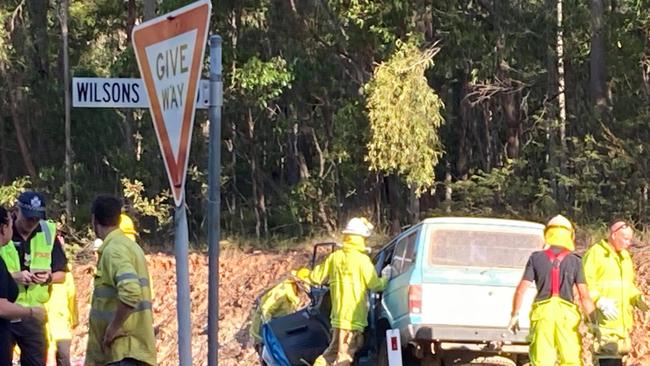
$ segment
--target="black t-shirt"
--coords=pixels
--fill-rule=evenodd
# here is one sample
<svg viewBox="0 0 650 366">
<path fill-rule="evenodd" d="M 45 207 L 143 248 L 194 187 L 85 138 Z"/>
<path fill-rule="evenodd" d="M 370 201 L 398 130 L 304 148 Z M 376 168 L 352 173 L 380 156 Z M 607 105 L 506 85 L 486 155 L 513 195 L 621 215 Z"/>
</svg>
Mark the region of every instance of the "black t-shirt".
<svg viewBox="0 0 650 366">
<path fill-rule="evenodd" d="M 551 297 L 551 280 L 552 264 L 548 257 L 544 251 L 539 251 L 532 254 L 527 263 L 523 277 L 524 280 L 535 282 L 538 291 L 535 301 L 540 301 L 545 300 Z M 577 254 L 571 253 L 564 258 L 560 264 L 560 297 L 565 300 L 573 303 L 573 285 L 586 283 L 584 272 L 581 259 Z M 553 252 L 557 255 L 564 249 L 557 247 L 552 247 Z"/>
<path fill-rule="evenodd" d="M 22 236 L 19 234 L 14 221 L 13 232 L 13 236 L 12 240 L 19 254 L 22 270 L 29 270 L 29 257 L 31 249 L 31 239 L 38 233 L 42 231 L 40 223 L 26 240 L 23 240 Z M 67 271 L 67 259 L 62 246 L 55 232 L 50 233 L 55 237 L 51 255 L 51 267 L 52 273 L 57 272 L 63 272 Z"/>
<path fill-rule="evenodd" d="M 18 292 L 17 286 L 9 271 L 7 269 L 4 260 L 0 259 L 0 298 L 6 299 L 10 302 L 14 302 L 17 298 Z M 9 321 L 0 317 L 0 338 L 3 338 L 8 335 L 8 331 Z"/>
</svg>

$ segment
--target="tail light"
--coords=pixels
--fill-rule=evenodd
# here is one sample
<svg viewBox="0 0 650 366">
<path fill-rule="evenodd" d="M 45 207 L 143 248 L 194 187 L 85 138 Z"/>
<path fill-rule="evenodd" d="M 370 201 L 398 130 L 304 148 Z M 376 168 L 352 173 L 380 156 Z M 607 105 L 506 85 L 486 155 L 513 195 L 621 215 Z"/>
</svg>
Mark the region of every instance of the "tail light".
<svg viewBox="0 0 650 366">
<path fill-rule="evenodd" d="M 408 304 L 409 312 L 413 314 L 421 314 L 422 308 L 421 310 L 422 300 L 422 290 L 421 285 L 409 285 L 408 292 Z"/>
</svg>

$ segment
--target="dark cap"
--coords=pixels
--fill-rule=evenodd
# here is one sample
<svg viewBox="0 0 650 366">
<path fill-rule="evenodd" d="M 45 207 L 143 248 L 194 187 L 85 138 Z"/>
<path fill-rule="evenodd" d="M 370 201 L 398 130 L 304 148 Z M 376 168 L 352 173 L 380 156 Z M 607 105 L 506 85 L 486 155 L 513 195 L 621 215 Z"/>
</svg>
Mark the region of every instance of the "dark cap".
<svg viewBox="0 0 650 366">
<path fill-rule="evenodd" d="M 45 219 L 46 215 L 45 208 L 45 201 L 44 197 L 40 194 L 36 192 L 31 191 L 27 191 L 20 194 L 18 199 L 17 206 L 20 208 L 22 215 L 28 218 L 32 218 Z"/>
</svg>

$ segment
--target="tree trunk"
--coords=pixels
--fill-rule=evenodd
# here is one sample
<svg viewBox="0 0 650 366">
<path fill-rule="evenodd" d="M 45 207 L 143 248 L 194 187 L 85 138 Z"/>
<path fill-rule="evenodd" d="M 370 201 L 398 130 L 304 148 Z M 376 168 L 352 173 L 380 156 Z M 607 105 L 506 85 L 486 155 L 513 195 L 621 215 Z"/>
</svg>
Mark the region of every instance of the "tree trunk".
<svg viewBox="0 0 650 366">
<path fill-rule="evenodd" d="M 414 186 L 410 188 L 409 197 L 409 215 L 410 223 L 414 225 L 418 223 L 420 218 L 420 198 L 416 194 L 416 190 Z"/>
<path fill-rule="evenodd" d="M 399 182 L 397 176 L 393 174 L 387 176 L 384 181 L 387 193 L 389 213 L 390 234 L 394 235 L 398 234 L 401 230 L 400 213 L 400 205 Z"/>
<path fill-rule="evenodd" d="M 591 8 L 591 33 L 590 70 L 590 90 L 595 109 L 599 117 L 606 122 L 610 122 L 610 107 L 609 94 L 607 84 L 606 61 L 604 23 L 604 7 L 603 0 L 590 0 Z"/>
<path fill-rule="evenodd" d="M 563 0 L 557 0 L 556 14 L 557 20 L 557 38 L 556 42 L 557 62 L 558 100 L 559 124 L 559 138 L 561 151 L 560 154 L 560 172 L 565 175 L 567 170 L 566 159 L 567 155 L 568 157 L 566 128 L 567 124 L 567 118 L 565 86 L 564 49 L 563 29 L 564 25 L 563 20 Z M 558 192 L 560 196 L 561 202 L 564 202 L 566 194 L 563 187 L 559 187 Z"/>
<path fill-rule="evenodd" d="M 6 185 L 9 181 L 9 165 L 7 157 L 7 153 L 5 149 L 5 144 L 0 144 L 0 185 Z M 5 133 L 5 121 L 2 112 L 0 112 L 0 141 L 8 141 Z"/>
<path fill-rule="evenodd" d="M 459 123 L 458 134 L 458 156 L 456 162 L 456 170 L 459 176 L 465 177 L 468 171 L 468 154 L 467 137 L 471 114 L 471 104 L 467 96 L 470 90 L 469 79 L 469 74 L 471 71 L 471 65 L 467 64 L 465 69 L 462 73 L 460 79 L 460 87 L 458 93 L 458 118 Z"/>
<path fill-rule="evenodd" d="M 34 53 L 33 62 L 35 69 L 42 78 L 46 79 L 49 75 L 49 45 L 47 29 L 48 29 L 48 10 L 49 2 L 44 0 L 29 0 L 26 2 L 26 6 L 30 19 L 30 29 L 34 44 Z"/>
<path fill-rule="evenodd" d="M 124 109 L 124 117 L 122 121 L 124 134 L 124 149 L 129 152 L 135 152 L 134 147 L 134 129 L 133 127 L 135 123 L 134 110 L 129 108 L 130 109 Z M 137 16 L 135 0 L 128 0 L 127 5 L 126 39 L 126 47 L 131 47 L 132 41 L 132 31 L 135 25 Z"/>
<path fill-rule="evenodd" d="M 9 91 L 10 99 L 10 108 L 12 120 L 14 127 L 19 148 L 27 173 L 31 176 L 32 180 L 38 180 L 37 170 L 36 169 L 31 154 L 30 149 L 23 133 L 22 117 L 20 113 L 20 109 L 23 104 L 23 100 L 21 88 L 22 80 L 18 75 L 11 91 Z"/>
<path fill-rule="evenodd" d="M 447 213 L 451 213 L 451 209 L 453 201 L 452 200 L 453 190 L 451 185 L 452 181 L 451 167 L 449 163 L 446 164 L 445 185 L 445 210 Z"/>
<path fill-rule="evenodd" d="M 250 143 L 250 157 L 251 173 L 252 191 L 254 203 L 256 222 L 256 235 L 259 239 L 263 235 L 266 237 L 268 233 L 268 225 L 265 201 L 264 184 L 260 171 L 259 150 L 255 138 L 255 124 L 252 115 L 252 111 L 249 107 L 248 114 L 248 128 Z"/>
<path fill-rule="evenodd" d="M 64 101 L 65 109 L 65 174 L 66 180 L 65 184 L 66 204 L 66 219 L 71 223 L 74 219 L 72 212 L 72 158 L 73 152 L 71 144 L 71 106 L 70 83 L 69 60 L 68 37 L 68 13 L 69 5 L 68 0 L 61 0 L 60 9 L 60 19 L 62 40 L 63 62 Z"/>
</svg>

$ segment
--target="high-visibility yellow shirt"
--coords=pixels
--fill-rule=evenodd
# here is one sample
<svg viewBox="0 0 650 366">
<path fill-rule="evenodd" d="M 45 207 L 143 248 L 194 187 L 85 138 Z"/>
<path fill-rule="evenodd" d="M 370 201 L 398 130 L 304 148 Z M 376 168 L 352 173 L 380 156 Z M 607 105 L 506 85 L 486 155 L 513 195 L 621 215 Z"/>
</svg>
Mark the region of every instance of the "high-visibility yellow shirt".
<svg viewBox="0 0 650 366">
<path fill-rule="evenodd" d="M 300 302 L 299 296 L 296 292 L 296 287 L 291 279 L 287 279 L 273 287 L 260 298 L 258 306 L 255 307 L 251 316 L 251 324 L 249 330 L 250 337 L 257 343 L 261 343 L 261 326 L 272 319 L 286 315 L 294 312 L 298 309 Z"/>
<path fill-rule="evenodd" d="M 99 257 L 95 276 L 89 323 L 89 331 L 85 365 L 91 366 L 96 365 L 101 366 L 128 358 L 132 358 L 150 365 L 156 365 L 156 349 L 153 322 L 151 296 L 149 284 L 149 275 L 144 254 L 142 250 L 136 243 L 125 236 L 120 229 L 116 229 L 107 236 L 98 251 Z M 101 345 L 106 329 L 114 317 L 119 301 L 133 308 L 133 311 L 126 320 L 119 331 L 125 336 L 117 337 L 107 352 L 102 351 Z"/>
<path fill-rule="evenodd" d="M 601 316 L 599 323 L 601 333 L 605 336 L 609 334 L 624 338 L 628 335 L 633 326 L 633 308 L 635 299 L 641 294 L 635 283 L 635 274 L 633 261 L 628 251 L 624 250 L 617 252 L 606 240 L 602 240 L 591 247 L 585 254 L 583 258 L 584 269 L 587 283 L 592 299 L 596 302 L 603 297 L 614 300 L 618 311 L 618 317 L 610 321 Z"/>
<path fill-rule="evenodd" d="M 310 279 L 314 284 L 322 284 L 328 281 L 332 304 L 331 319 L 332 327 L 345 330 L 362 331 L 367 325 L 368 306 L 367 301 L 367 290 L 381 291 L 386 287 L 388 280 L 379 277 L 369 257 L 365 252 L 365 241 L 359 236 L 351 235 L 344 237 L 343 248 L 329 255 L 324 262 L 315 267 L 311 272 Z"/>
</svg>

